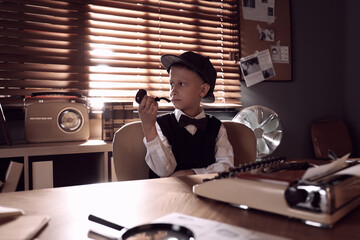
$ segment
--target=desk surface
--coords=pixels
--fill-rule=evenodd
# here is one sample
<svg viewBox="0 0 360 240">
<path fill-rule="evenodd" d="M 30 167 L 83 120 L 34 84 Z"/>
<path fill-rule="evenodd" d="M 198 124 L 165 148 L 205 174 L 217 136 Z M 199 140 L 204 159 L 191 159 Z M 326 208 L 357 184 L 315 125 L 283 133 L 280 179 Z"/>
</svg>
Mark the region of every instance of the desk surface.
<svg viewBox="0 0 360 240">
<path fill-rule="evenodd" d="M 107 218 L 123 226 L 130 227 L 150 222 L 169 213 L 176 212 L 202 218 L 210 219 L 260 232 L 296 239 L 304 239 L 305 234 L 307 240 L 336 239 L 356 239 L 360 234 L 360 208 L 355 209 L 341 220 L 331 229 L 321 229 L 306 225 L 299 221 L 282 216 L 255 210 L 244 210 L 233 207 L 227 204 L 199 197 L 192 193 L 192 185 L 201 182 L 201 176 L 187 176 L 189 177 L 170 178 L 106 183 L 30 191 L 0 194 L 0 205 L 10 207 L 22 208 L 29 215 L 47 215 L 51 217 L 51 221 L 39 234 L 39 239 L 87 239 L 89 224 L 87 218 L 90 213 Z"/>
</svg>

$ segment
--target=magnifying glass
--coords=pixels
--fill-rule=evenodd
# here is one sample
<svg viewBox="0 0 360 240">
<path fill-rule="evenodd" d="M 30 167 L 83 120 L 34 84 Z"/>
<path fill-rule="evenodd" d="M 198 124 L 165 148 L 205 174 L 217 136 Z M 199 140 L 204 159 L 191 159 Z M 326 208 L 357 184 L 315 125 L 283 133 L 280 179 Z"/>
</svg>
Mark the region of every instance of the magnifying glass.
<svg viewBox="0 0 360 240">
<path fill-rule="evenodd" d="M 89 220 L 103 225 L 120 231 L 124 231 L 123 236 L 122 234 L 121 240 L 195 240 L 194 233 L 189 229 L 180 225 L 163 223 L 155 223 L 142 225 L 134 227 L 129 229 L 125 229 L 124 227 L 108 221 L 99 217 L 90 214 L 88 217 Z"/>
<path fill-rule="evenodd" d="M 145 96 L 147 95 L 147 91 L 143 89 L 139 89 L 135 97 L 136 102 L 137 102 L 139 105 L 144 97 Z M 164 100 L 168 102 L 172 102 L 170 100 L 164 97 L 155 97 L 155 99 L 153 100 L 157 101 Z"/>
</svg>

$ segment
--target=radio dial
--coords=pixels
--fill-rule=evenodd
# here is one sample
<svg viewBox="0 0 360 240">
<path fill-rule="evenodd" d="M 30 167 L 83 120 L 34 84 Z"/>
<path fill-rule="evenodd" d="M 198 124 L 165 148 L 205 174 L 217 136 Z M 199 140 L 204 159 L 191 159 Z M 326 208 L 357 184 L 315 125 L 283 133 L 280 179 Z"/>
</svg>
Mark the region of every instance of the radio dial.
<svg viewBox="0 0 360 240">
<path fill-rule="evenodd" d="M 73 109 L 68 109 L 63 111 L 62 111 L 59 116 L 59 124 L 62 130 L 63 130 L 66 132 L 74 132 L 78 130 L 81 127 L 82 123 L 82 118 L 81 114 L 77 111 Z"/>
</svg>

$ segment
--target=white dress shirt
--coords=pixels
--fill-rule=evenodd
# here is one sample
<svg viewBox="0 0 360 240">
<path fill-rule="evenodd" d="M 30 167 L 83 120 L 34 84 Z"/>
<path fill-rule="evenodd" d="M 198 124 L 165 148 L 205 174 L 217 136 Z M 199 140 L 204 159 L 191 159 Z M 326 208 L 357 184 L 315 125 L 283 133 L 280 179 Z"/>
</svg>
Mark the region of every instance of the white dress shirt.
<svg viewBox="0 0 360 240">
<path fill-rule="evenodd" d="M 144 137 L 144 143 L 147 149 L 145 160 L 151 170 L 161 177 L 166 177 L 172 174 L 176 168 L 177 164 L 176 160 L 172 151 L 172 148 L 167 139 L 163 134 L 160 127 L 156 121 L 156 125 L 158 136 L 148 143 Z M 205 168 L 196 168 L 192 169 L 196 174 L 211 173 L 226 171 L 230 168 L 234 166 L 234 157 L 232 145 L 229 142 L 226 130 L 223 124 L 221 124 L 216 141 L 214 153 L 215 157 L 215 163 L 212 164 Z M 190 134 L 194 135 L 198 129 L 194 125 L 189 125 L 185 127 Z M 178 122 L 181 115 L 184 114 L 181 110 L 175 108 L 174 114 Z M 195 115 L 195 119 L 200 119 L 206 117 L 204 110 L 202 109 L 201 113 L 196 116 Z"/>
</svg>

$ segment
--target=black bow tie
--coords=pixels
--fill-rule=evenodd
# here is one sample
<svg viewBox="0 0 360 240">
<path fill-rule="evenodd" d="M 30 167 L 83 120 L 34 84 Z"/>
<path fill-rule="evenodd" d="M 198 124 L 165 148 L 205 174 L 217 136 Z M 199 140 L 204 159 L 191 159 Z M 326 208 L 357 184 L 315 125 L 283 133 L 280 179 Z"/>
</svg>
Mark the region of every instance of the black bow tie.
<svg viewBox="0 0 360 240">
<path fill-rule="evenodd" d="M 180 127 L 186 127 L 188 125 L 194 125 L 199 129 L 204 130 L 206 126 L 207 120 L 206 116 L 205 118 L 197 119 L 191 118 L 185 115 L 181 115 L 180 120 L 179 118 L 179 123 Z"/>
</svg>

